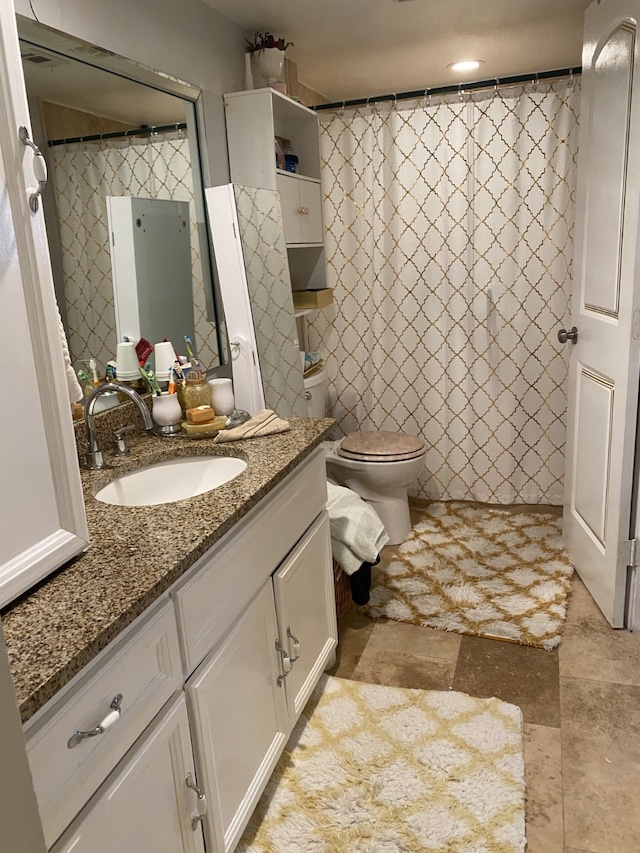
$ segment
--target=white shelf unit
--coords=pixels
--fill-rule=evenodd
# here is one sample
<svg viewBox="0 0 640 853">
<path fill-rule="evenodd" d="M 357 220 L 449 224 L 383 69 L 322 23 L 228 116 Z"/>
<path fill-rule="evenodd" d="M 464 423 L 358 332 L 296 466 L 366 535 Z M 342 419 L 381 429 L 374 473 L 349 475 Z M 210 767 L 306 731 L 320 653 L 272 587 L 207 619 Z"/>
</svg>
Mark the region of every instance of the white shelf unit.
<svg viewBox="0 0 640 853">
<path fill-rule="evenodd" d="M 283 216 L 283 224 L 293 290 L 320 289 L 326 287 L 323 229 L 322 224 L 318 119 L 315 112 L 269 88 L 230 93 L 224 96 L 231 179 L 233 183 L 276 190 L 280 193 Z M 294 174 L 277 168 L 275 136 L 290 140 L 292 150 L 298 157 L 298 172 Z"/>
</svg>

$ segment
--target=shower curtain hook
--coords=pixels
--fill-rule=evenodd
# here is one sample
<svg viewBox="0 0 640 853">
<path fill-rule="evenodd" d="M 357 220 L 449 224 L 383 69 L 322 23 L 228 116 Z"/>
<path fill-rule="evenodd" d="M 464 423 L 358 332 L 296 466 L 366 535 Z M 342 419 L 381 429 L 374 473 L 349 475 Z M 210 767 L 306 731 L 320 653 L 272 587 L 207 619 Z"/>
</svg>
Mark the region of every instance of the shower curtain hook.
<svg viewBox="0 0 640 853">
<path fill-rule="evenodd" d="M 460 82 L 458 90 L 458 94 L 459 102 L 461 103 L 463 102 L 465 98 L 465 94 L 466 94 L 463 88 L 462 89 L 463 84 L 461 83 Z"/>
<path fill-rule="evenodd" d="M 539 77 L 538 73 L 535 73 L 534 78 L 532 81 L 532 91 L 537 93 L 539 81 Z"/>
<path fill-rule="evenodd" d="M 495 79 L 494 88 L 494 97 L 499 97 L 500 95 L 499 89 L 500 85 L 500 79 L 496 77 Z"/>
<path fill-rule="evenodd" d="M 567 86 L 572 89 L 575 85 L 574 73 L 574 69 L 572 67 L 570 70 L 570 74 Z"/>
<path fill-rule="evenodd" d="M 424 91 L 424 102 L 425 107 L 430 107 L 431 105 L 431 100 L 432 96 L 431 95 L 430 89 L 428 86 Z"/>
<path fill-rule="evenodd" d="M 338 115 L 342 117 L 344 115 L 345 107 L 345 101 L 343 101 L 341 106 L 338 111 Z"/>
<path fill-rule="evenodd" d="M 391 108 L 392 111 L 396 111 L 397 109 L 397 96 L 394 92 L 393 97 L 393 102 Z"/>
<path fill-rule="evenodd" d="M 184 133 L 182 127 L 181 127 L 179 122 L 176 123 L 176 129 L 179 140 L 184 138 Z"/>
</svg>

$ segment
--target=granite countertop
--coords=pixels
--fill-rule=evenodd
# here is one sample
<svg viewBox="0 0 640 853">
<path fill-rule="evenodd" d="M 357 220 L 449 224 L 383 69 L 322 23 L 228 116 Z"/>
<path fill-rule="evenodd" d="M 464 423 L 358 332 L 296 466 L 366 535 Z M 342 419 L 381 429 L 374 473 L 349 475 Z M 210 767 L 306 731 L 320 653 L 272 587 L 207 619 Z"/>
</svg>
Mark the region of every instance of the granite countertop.
<svg viewBox="0 0 640 853">
<path fill-rule="evenodd" d="M 189 440 L 140 437 L 131 441 L 131 456 L 118 459 L 106 455 L 110 469 L 81 472 L 91 544 L 88 549 L 2 613 L 2 620 L 18 705 L 24 723 L 163 593 L 291 471 L 327 436 L 336 423 L 331 419 L 290 419 L 291 430 L 274 436 L 217 444 L 210 439 Z M 211 454 L 240 457 L 249 463 L 242 475 L 208 493 L 175 503 L 146 507 L 122 507 L 103 504 L 92 497 L 117 475 L 168 458 Z"/>
</svg>

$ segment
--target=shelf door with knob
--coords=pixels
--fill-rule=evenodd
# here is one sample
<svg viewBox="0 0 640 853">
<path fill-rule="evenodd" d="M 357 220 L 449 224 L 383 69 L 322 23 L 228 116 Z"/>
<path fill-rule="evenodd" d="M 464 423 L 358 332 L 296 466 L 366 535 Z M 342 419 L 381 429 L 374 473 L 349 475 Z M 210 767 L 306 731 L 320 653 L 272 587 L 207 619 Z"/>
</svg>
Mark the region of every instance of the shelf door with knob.
<svg viewBox="0 0 640 853">
<path fill-rule="evenodd" d="M 111 853 L 115 851 L 153 851 L 157 853 L 205 853 L 201 821 L 206 797 L 198 795 L 188 783 L 195 778 L 188 722 L 184 695 L 180 694 L 153 723 L 116 768 L 52 849 L 51 853 Z"/>
<path fill-rule="evenodd" d="M 277 172 L 276 183 L 281 201 L 285 239 L 286 245 L 321 245 L 323 241 L 321 186 L 319 181 L 282 172 Z"/>
<path fill-rule="evenodd" d="M 273 576 L 273 583 L 280 641 L 291 662 L 291 670 L 286 676 L 286 694 L 290 726 L 294 725 L 324 669 L 331 662 L 337 642 L 337 634 L 329 522 L 328 515 L 323 512 Z"/>
</svg>

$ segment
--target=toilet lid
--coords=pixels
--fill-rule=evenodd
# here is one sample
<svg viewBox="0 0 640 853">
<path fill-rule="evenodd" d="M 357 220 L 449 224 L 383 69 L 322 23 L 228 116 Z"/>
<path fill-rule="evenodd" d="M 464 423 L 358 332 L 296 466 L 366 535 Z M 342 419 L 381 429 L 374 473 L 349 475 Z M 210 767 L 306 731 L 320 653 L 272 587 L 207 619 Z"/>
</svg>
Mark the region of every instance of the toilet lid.
<svg viewBox="0 0 640 853">
<path fill-rule="evenodd" d="M 339 445 L 337 452 L 339 456 L 364 461 L 385 462 L 411 460 L 425 453 L 425 446 L 422 439 L 399 432 L 373 431 L 359 431 L 346 436 Z"/>
</svg>

